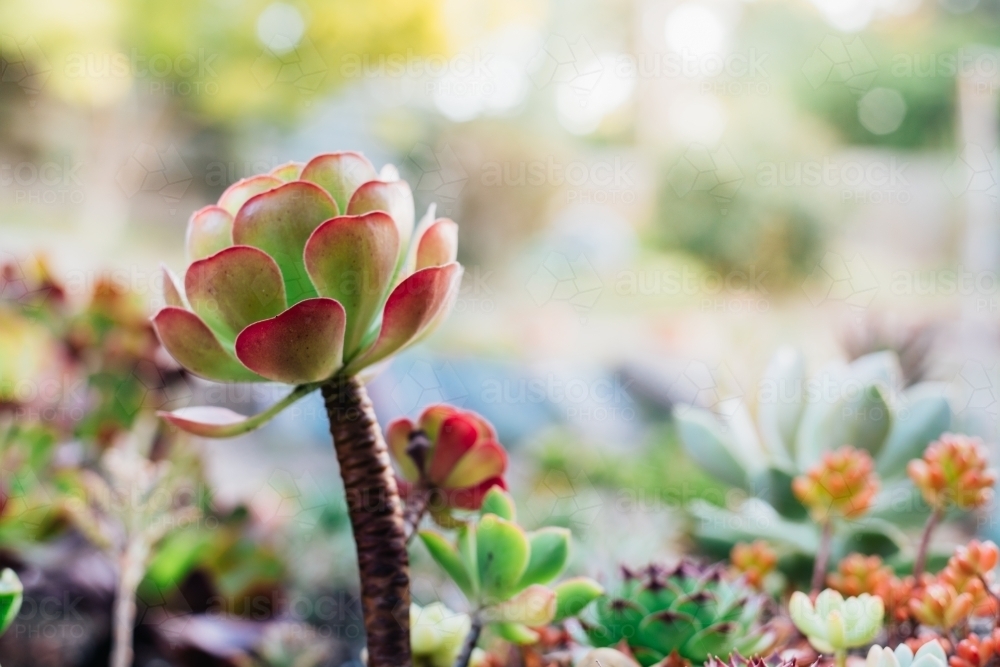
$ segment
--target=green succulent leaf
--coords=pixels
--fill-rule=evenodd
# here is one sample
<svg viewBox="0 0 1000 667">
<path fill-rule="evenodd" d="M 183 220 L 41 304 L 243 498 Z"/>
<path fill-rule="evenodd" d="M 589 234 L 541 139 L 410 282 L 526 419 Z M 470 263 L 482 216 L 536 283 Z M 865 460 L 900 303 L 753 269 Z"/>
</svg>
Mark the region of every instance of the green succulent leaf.
<svg viewBox="0 0 1000 667">
<path fill-rule="evenodd" d="M 835 436 L 840 438 L 832 444 L 835 449 L 846 443 L 867 451 L 875 458 L 881 452 L 892 427 L 893 415 L 882 389 L 877 385 L 868 385 L 856 397 L 845 399 L 839 414 L 838 426 L 843 430 L 836 432 Z"/>
<path fill-rule="evenodd" d="M 480 511 L 481 516 L 488 514 L 493 514 L 509 521 L 516 521 L 516 509 L 512 497 L 497 486 L 493 486 L 487 493 L 484 498 Z"/>
<path fill-rule="evenodd" d="M 566 566 L 569 557 L 570 533 L 569 529 L 550 527 L 527 534 L 530 545 L 530 558 L 526 569 L 519 583 L 519 587 L 523 588 L 535 584 L 544 584 L 552 581 L 562 573 Z"/>
<path fill-rule="evenodd" d="M 784 517 L 796 520 L 804 519 L 808 514 L 806 509 L 795 496 L 792 490 L 792 482 L 794 475 L 785 470 L 772 467 L 752 479 L 752 490 L 754 497 L 764 500 Z"/>
<path fill-rule="evenodd" d="M 903 407 L 897 415 L 884 447 L 876 462 L 877 473 L 884 478 L 903 477 L 907 463 L 912 459 L 921 457 L 929 444 L 936 439 L 950 427 L 952 415 L 950 406 L 942 389 L 927 382 L 910 388 L 904 395 Z"/>
<path fill-rule="evenodd" d="M 766 370 L 761 384 L 758 405 L 758 419 L 761 435 L 773 459 L 790 466 L 794 456 L 796 431 L 803 412 L 805 380 L 805 360 L 800 352 L 789 346 L 778 350 L 771 360 Z"/>
<path fill-rule="evenodd" d="M 714 416 L 707 410 L 685 406 L 676 406 L 673 413 L 680 439 L 687 454 L 709 473 L 731 485 L 745 488 L 748 483 L 747 474 L 734 455 L 735 444 Z"/>
<path fill-rule="evenodd" d="M 486 604 L 494 604 L 508 599 L 519 591 L 519 583 L 528 565 L 530 556 L 530 543 L 523 530 L 516 524 L 494 515 L 485 515 L 477 526 L 476 550 L 481 596 Z"/>
<path fill-rule="evenodd" d="M 473 598 L 477 598 L 479 594 L 480 584 L 477 550 L 477 528 L 475 524 L 467 524 L 457 529 L 457 549 L 465 568 L 469 575 L 472 589 L 474 591 Z"/>
<path fill-rule="evenodd" d="M 475 596 L 475 589 L 470 574 L 457 549 L 441 535 L 433 531 L 420 531 L 419 536 L 432 557 L 438 564 L 459 587 L 466 596 L 471 599 Z"/>
<path fill-rule="evenodd" d="M 539 634 L 522 624 L 516 623 L 506 623 L 502 622 L 490 625 L 502 638 L 514 644 L 521 645 L 530 645 L 536 643 L 539 639 Z"/>
<path fill-rule="evenodd" d="M 699 626 L 692 616 L 678 612 L 665 611 L 648 615 L 639 625 L 636 645 L 652 649 L 666 656 L 675 649 L 683 646 L 687 639 L 699 631 Z"/>
<path fill-rule="evenodd" d="M 577 615 L 593 601 L 604 594 L 604 589 L 597 582 L 585 577 L 578 577 L 563 582 L 555 587 L 557 606 L 554 620 L 558 622 Z"/>
<path fill-rule="evenodd" d="M 4 633 L 13 622 L 20 610 L 23 599 L 23 587 L 15 572 L 10 569 L 4 569 L 0 576 L 0 634 Z"/>
</svg>

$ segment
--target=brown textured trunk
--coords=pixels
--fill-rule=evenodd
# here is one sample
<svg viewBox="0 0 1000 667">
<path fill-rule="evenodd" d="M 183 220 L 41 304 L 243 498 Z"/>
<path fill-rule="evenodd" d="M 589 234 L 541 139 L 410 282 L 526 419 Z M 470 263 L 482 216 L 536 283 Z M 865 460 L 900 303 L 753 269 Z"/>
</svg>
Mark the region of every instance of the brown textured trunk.
<svg viewBox="0 0 1000 667">
<path fill-rule="evenodd" d="M 361 597 L 367 641 L 369 667 L 409 667 L 411 663 L 409 620 L 409 568 L 402 505 L 392 471 L 388 451 L 365 388 L 358 378 L 336 378 L 321 388 L 344 484 L 348 509 L 357 548 L 361 587 Z"/>
</svg>

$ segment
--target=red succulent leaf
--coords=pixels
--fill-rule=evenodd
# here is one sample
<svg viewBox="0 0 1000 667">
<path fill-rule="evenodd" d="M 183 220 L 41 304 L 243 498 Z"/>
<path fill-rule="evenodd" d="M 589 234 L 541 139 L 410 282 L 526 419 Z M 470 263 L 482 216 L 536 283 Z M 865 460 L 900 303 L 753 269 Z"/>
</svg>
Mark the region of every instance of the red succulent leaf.
<svg viewBox="0 0 1000 667">
<path fill-rule="evenodd" d="M 286 306 L 284 285 L 279 267 L 266 252 L 250 246 L 237 245 L 224 249 L 209 257 L 192 263 L 185 274 L 185 290 L 192 309 L 222 338 L 232 342 L 243 329 L 254 322 L 273 317 L 282 312 Z"/>
<path fill-rule="evenodd" d="M 189 220 L 186 235 L 186 249 L 189 260 L 193 261 L 207 257 L 233 244 L 232 235 L 233 216 L 226 210 L 219 206 L 207 206 L 193 213 Z"/>
<path fill-rule="evenodd" d="M 301 180 L 315 183 L 327 191 L 337 203 L 340 211 L 348 212 L 348 204 L 354 192 L 364 183 L 378 178 L 377 171 L 367 158 L 356 152 L 346 151 L 316 156 L 306 164 L 301 173 Z"/>
<path fill-rule="evenodd" d="M 483 500 L 490 489 L 496 486 L 507 491 L 507 486 L 504 478 L 498 476 L 483 481 L 476 485 L 471 487 L 452 489 L 441 489 L 440 492 L 446 504 L 453 507 L 470 510 L 477 510 L 482 506 Z"/>
<path fill-rule="evenodd" d="M 416 270 L 432 266 L 441 266 L 455 261 L 457 257 L 458 237 L 458 225 L 449 219 L 439 219 L 423 232 L 418 241 L 416 257 Z"/>
<path fill-rule="evenodd" d="M 347 213 L 351 215 L 357 215 L 374 211 L 382 211 L 388 214 L 395 222 L 399 231 L 400 246 L 404 248 L 408 247 L 413 233 L 414 223 L 414 208 L 412 192 L 407 182 L 402 180 L 387 181 L 373 180 L 361 185 L 350 198 Z"/>
<path fill-rule="evenodd" d="M 458 290 L 462 270 L 459 264 L 453 263 L 442 267 L 432 267 L 418 271 L 405 279 L 390 293 L 383 310 L 383 318 L 378 337 L 371 347 L 349 364 L 348 373 L 354 372 L 379 361 L 417 341 L 432 329 L 442 315 L 446 314 L 452 305 Z"/>
<path fill-rule="evenodd" d="M 428 468 L 428 478 L 431 483 L 442 486 L 452 473 L 459 461 L 476 446 L 479 436 L 478 430 L 473 422 L 460 413 L 456 413 L 446 418 L 442 423 L 436 438 L 433 442 L 431 459 Z"/>
<path fill-rule="evenodd" d="M 209 327 L 195 314 L 182 308 L 169 306 L 160 310 L 153 320 L 154 327 L 162 344 L 179 364 L 191 372 L 204 378 L 223 382 L 236 381 L 252 381 L 262 379 L 238 362 L 221 344 Z"/>
<path fill-rule="evenodd" d="M 420 473 L 415 463 L 407 452 L 410 441 L 410 437 L 416 428 L 411 420 L 404 418 L 392 421 L 386 430 L 385 437 L 390 451 L 405 479 L 412 482 L 417 482 L 420 478 Z"/>
<path fill-rule="evenodd" d="M 251 324 L 238 335 L 235 346 L 237 357 L 249 368 L 269 379 L 290 384 L 312 383 L 327 379 L 342 366 L 343 345 L 346 317 L 343 307 L 335 300 L 323 297 L 302 301 L 273 318 Z"/>
<path fill-rule="evenodd" d="M 347 315 L 347 330 L 345 338 L 345 349 L 349 354 L 357 350 L 375 318 L 391 284 L 399 252 L 399 236 L 394 221 L 384 212 L 372 212 L 357 216 L 340 216 L 326 221 L 313 232 L 306 244 L 304 254 L 305 266 L 312 282 L 320 295 L 335 299 L 343 305 Z"/>
<path fill-rule="evenodd" d="M 282 185 L 282 180 L 275 176 L 264 174 L 243 179 L 229 186 L 218 199 L 218 206 L 227 211 L 230 215 L 235 216 L 242 206 L 252 197 Z"/>
<path fill-rule="evenodd" d="M 301 181 L 294 181 L 250 198 L 240 209 L 233 224 L 233 242 L 239 245 L 248 245 L 261 249 L 272 257 L 281 269 L 288 303 L 293 304 L 317 294 L 305 270 L 303 254 L 306 243 L 313 231 L 324 222 L 338 215 L 338 206 L 325 191 L 317 185 Z"/>
</svg>

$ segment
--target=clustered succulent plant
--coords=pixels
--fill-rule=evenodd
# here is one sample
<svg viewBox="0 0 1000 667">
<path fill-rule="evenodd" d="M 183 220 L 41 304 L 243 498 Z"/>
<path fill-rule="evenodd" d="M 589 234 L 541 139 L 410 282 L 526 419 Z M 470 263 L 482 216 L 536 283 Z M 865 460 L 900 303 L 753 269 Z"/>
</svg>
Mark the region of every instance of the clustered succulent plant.
<svg viewBox="0 0 1000 667">
<path fill-rule="evenodd" d="M 562 574 L 568 562 L 570 546 L 570 534 L 566 529 L 549 527 L 528 533 L 516 523 L 516 510 L 510 496 L 494 485 L 487 493 L 481 504 L 478 520 L 463 524 L 457 528 L 455 542 L 450 542 L 440 533 L 430 530 L 420 531 L 420 538 L 431 555 L 473 605 L 472 624 L 461 658 L 462 667 L 466 664 L 484 626 L 488 626 L 502 637 L 516 644 L 531 644 L 538 641 L 540 635 L 533 629 L 564 620 L 578 613 L 604 591 L 600 586 L 586 578 L 570 579 L 550 588 L 550 584 Z"/>
<path fill-rule="evenodd" d="M 673 410 L 679 436 L 686 452 L 711 475 L 748 493 L 749 499 L 738 507 L 722 508 L 703 502 L 692 502 L 687 509 L 696 521 L 695 536 L 709 548 L 728 551 L 734 543 L 765 539 L 785 554 L 812 560 L 821 551 L 823 524 L 809 519 L 830 515 L 850 518 L 831 527 L 831 552 L 840 558 L 855 549 L 889 555 L 905 552 L 907 544 L 901 528 L 920 523 L 930 513 L 906 498 L 917 494 L 906 476 L 907 462 L 922 455 L 927 446 L 951 426 L 951 410 L 943 388 L 931 383 L 919 383 L 905 388 L 897 359 L 892 352 L 871 353 L 848 364 L 832 363 L 811 379 L 805 375 L 805 360 L 799 352 L 784 348 L 775 355 L 751 397 L 756 398 L 756 424 L 747 405 L 728 401 L 712 410 L 703 407 L 679 406 Z M 850 473 L 864 472 L 870 466 L 879 479 L 879 488 L 855 489 L 856 481 L 833 482 L 828 471 L 826 479 L 800 483 L 799 494 L 793 490 L 793 480 L 809 472 L 847 444 L 854 449 Z M 848 493 L 840 503 L 824 502 L 825 488 L 814 483 L 830 481 L 832 494 Z"/>
<path fill-rule="evenodd" d="M 866 667 L 946 667 L 948 660 L 943 648 L 937 640 L 931 640 L 919 648 L 915 654 L 906 643 L 901 643 L 894 651 L 887 647 L 872 646 L 866 658 Z"/>
<path fill-rule="evenodd" d="M 670 569 L 651 564 L 639 573 L 624 568 L 622 586 L 615 592 L 596 601 L 591 615 L 585 617 L 587 635 L 595 646 L 612 647 L 624 643 L 643 667 L 655 664 L 674 654 L 697 665 L 716 655 L 727 656 L 734 652 L 754 654 L 766 651 L 775 638 L 759 622 L 765 600 L 742 581 L 726 578 L 723 568 L 716 566 L 703 567 L 690 560 L 684 560 Z"/>
<path fill-rule="evenodd" d="M 165 270 L 165 306 L 153 320 L 163 346 L 191 373 L 221 382 L 278 382 L 293 386 L 285 398 L 259 415 L 246 416 L 218 407 L 190 407 L 162 414 L 171 424 L 200 436 L 225 437 L 247 433 L 311 391 L 322 390 L 343 480 L 358 557 L 369 666 L 461 667 L 492 664 L 483 646 L 497 640 L 516 647 L 594 647 L 578 665 L 609 667 L 708 665 L 715 667 L 799 667 L 832 657 L 838 667 L 883 635 L 892 648 L 870 647 L 867 667 L 982 667 L 997 653 L 998 629 L 983 638 L 969 632 L 976 620 L 1000 613 L 992 573 L 1000 558 L 996 544 L 975 541 L 958 549 L 938 575 L 923 572 L 934 527 L 949 509 L 974 510 L 990 499 L 995 479 L 982 442 L 945 432 L 952 422 L 949 404 L 940 389 L 924 383 L 906 387 L 893 354 L 877 353 L 825 369 L 814 381 L 806 380 L 802 355 L 784 350 L 774 358 L 757 395 L 757 425 L 741 403 L 719 412 L 680 406 L 673 415 L 685 449 L 704 469 L 751 495 L 739 508 L 691 504 L 703 545 L 727 547 L 731 562 L 703 565 L 687 558 L 670 567 L 623 568 L 624 580 L 612 595 L 586 576 L 556 582 L 569 564 L 571 533 L 555 526 L 524 530 L 506 488 L 507 455 L 491 425 L 478 414 L 445 405 L 430 406 L 417 420 L 397 419 L 381 434 L 363 380 L 396 353 L 426 337 L 448 314 L 463 270 L 457 262 L 457 225 L 429 211 L 416 225 L 411 192 L 391 166 L 379 172 L 357 152 L 330 153 L 240 181 L 190 219 L 187 240 L 190 263 L 182 282 Z M 453 612 L 439 602 L 421 607 L 410 602 L 408 545 L 414 535 L 468 601 L 467 613 Z M 795 589 L 787 600 L 787 617 L 802 634 L 796 639 L 781 606 L 795 579 L 777 572 L 789 552 L 813 560 L 812 596 Z M 572 652 L 521 653 L 522 664 L 569 664 Z M 928 516 L 919 547 L 911 550 L 904 528 L 918 525 Z M 122 544 L 150 549 L 150 537 L 124 530 Z M 925 509 L 898 500 L 923 497 Z M 426 514 L 439 529 L 419 529 Z M 831 556 L 840 562 L 828 573 Z"/>
</svg>

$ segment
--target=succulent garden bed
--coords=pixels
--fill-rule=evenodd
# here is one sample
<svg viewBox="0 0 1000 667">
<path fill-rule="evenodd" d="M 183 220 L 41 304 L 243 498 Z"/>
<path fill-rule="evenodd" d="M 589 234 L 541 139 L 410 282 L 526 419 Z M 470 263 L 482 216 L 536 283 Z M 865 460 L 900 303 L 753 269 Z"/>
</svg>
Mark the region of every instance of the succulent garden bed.
<svg viewBox="0 0 1000 667">
<path fill-rule="evenodd" d="M 191 263 L 182 280 L 164 269 L 164 306 L 151 326 L 179 369 L 161 355 L 149 326 L 113 289 L 97 295 L 85 313 L 68 313 L 53 282 L 40 271 L 18 299 L 34 324 L 55 331 L 72 366 L 105 398 L 86 417 L 49 426 L 95 446 L 76 467 L 51 459 L 51 435 L 22 422 L 4 423 L 2 456 L 10 469 L 52 470 L 44 479 L 23 477 L 1 497 L 20 504 L 14 520 L 0 522 L 2 534 L 33 541 L 71 527 L 112 565 L 112 606 L 106 642 L 113 667 L 134 664 L 141 632 L 152 623 L 149 585 L 169 578 L 164 552 L 187 548 L 173 538 L 206 517 L 221 520 L 184 489 L 201 472 L 176 437 L 182 431 L 210 439 L 248 434 L 309 393 L 322 394 L 356 551 L 367 664 L 372 667 L 563 666 L 799 665 L 860 663 L 880 667 L 988 667 L 1000 651 L 1000 604 L 994 574 L 1000 554 L 995 543 L 973 539 L 944 554 L 934 550 L 939 526 L 990 505 L 996 477 L 982 441 L 947 431 L 952 420 L 946 398 L 931 385 L 906 385 L 891 353 L 878 353 L 827 369 L 810 381 L 802 358 L 789 350 L 777 354 L 761 384 L 774 390 L 757 405 L 756 423 L 746 406 L 678 407 L 673 416 L 684 450 L 711 475 L 744 494 L 741 502 L 724 506 L 696 502 L 686 505 L 694 553 L 674 562 L 624 563 L 616 580 L 567 575 L 574 541 L 570 530 L 555 526 L 524 527 L 508 485 L 508 455 L 489 422 L 478 414 L 445 404 L 431 406 L 417 419 L 378 424 L 364 382 L 390 358 L 428 336 L 447 315 L 459 290 L 458 225 L 429 211 L 417 222 L 410 188 L 390 166 L 378 171 L 359 153 L 331 153 L 240 181 L 191 218 L 186 243 Z M 180 373 L 224 383 L 278 383 L 288 386 L 284 399 L 249 417 L 223 407 L 185 407 L 159 413 L 164 422 L 143 418 Z M 273 625 L 246 663 L 221 654 L 221 664 L 318 666 L 331 657 L 315 645 L 306 622 L 297 634 Z M 461 606 L 411 601 L 411 553 L 434 562 Z M 14 623 L 25 590 L 11 569 L 0 578 L 0 626 Z M 233 539 L 214 562 L 203 555 L 217 548 L 205 541 L 198 557 L 224 570 L 244 544 L 237 517 L 222 518 Z M 153 390 L 139 379 L 101 388 L 115 364 L 147 371 L 159 379 Z M 226 625 L 236 645 L 255 630 Z M 61 500 L 34 507 L 29 500 L 58 491 Z M 186 641 L 212 653 L 203 633 Z M 167 614 L 160 633 L 179 624 Z"/>
</svg>

